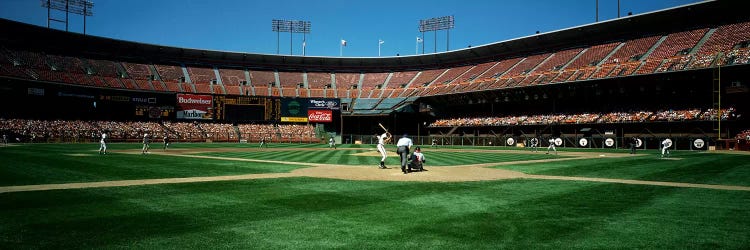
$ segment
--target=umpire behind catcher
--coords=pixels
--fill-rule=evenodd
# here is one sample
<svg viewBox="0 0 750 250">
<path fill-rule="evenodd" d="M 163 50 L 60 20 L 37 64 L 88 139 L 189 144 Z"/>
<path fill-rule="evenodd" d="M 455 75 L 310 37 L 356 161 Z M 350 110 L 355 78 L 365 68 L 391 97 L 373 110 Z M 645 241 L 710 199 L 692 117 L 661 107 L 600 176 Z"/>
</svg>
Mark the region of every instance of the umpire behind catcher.
<svg viewBox="0 0 750 250">
<path fill-rule="evenodd" d="M 403 137 L 398 140 L 396 146 L 398 147 L 397 149 L 397 153 L 399 154 L 401 162 L 401 169 L 404 174 L 407 174 L 408 170 L 407 166 L 409 151 L 410 148 L 413 144 L 411 139 L 407 137 L 409 135 L 404 133 Z"/>
</svg>

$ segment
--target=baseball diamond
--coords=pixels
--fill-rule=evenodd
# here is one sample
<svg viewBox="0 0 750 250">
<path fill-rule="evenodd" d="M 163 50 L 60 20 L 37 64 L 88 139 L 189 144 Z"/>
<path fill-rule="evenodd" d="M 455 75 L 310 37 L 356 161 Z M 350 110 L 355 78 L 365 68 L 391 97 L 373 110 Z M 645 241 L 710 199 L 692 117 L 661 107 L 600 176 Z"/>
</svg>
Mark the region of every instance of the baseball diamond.
<svg viewBox="0 0 750 250">
<path fill-rule="evenodd" d="M 738 1 L 513 1 L 444 2 L 436 1 L 198 1 L 146 1 L 45 0 L 0 2 L 0 249 L 750 249 L 750 73 L 750 14 Z"/>
<path fill-rule="evenodd" d="M 153 150 L 143 156 L 139 143 L 111 143 L 107 155 L 99 155 L 94 143 L 79 144 L 23 144 L 0 148 L 0 154 L 7 163 L 1 167 L 0 194 L 5 201 L 0 212 L 5 219 L 0 233 L 5 241 L 20 245 L 53 246 L 109 246 L 113 244 L 146 247 L 162 246 L 215 248 L 223 242 L 239 246 L 266 241 L 265 245 L 293 247 L 288 240 L 312 235 L 316 239 L 305 239 L 311 244 L 351 244 L 355 242 L 372 242 L 370 233 L 351 233 L 344 239 L 335 240 L 336 230 L 364 232 L 373 226 L 380 227 L 385 238 L 376 245 L 394 245 L 404 242 L 396 237 L 403 230 L 422 228 L 424 237 L 443 247 L 473 246 L 482 247 L 503 243 L 506 236 L 521 237 L 511 230 L 532 230 L 541 226 L 578 227 L 585 224 L 591 227 L 575 229 L 579 237 L 566 234 L 524 233 L 530 240 L 513 240 L 517 244 L 533 246 L 554 236 L 557 245 L 579 244 L 598 245 L 601 240 L 646 248 L 665 236 L 649 233 L 682 226 L 686 222 L 702 224 L 687 231 L 671 230 L 667 237 L 681 241 L 669 244 L 715 244 L 734 246 L 747 244 L 747 238 L 725 241 L 721 232 L 748 225 L 748 215 L 741 200 L 750 199 L 750 183 L 746 170 L 750 154 L 739 152 L 674 151 L 669 161 L 661 160 L 657 151 L 633 155 L 626 149 L 561 149 L 558 156 L 516 148 L 498 147 L 445 147 L 425 150 L 428 171 L 403 174 L 396 168 L 382 170 L 371 166 L 380 159 L 374 145 L 346 145 L 330 151 L 325 144 L 273 144 L 268 148 L 258 148 L 255 144 L 199 143 L 176 143 L 168 150 Z M 480 241 L 443 238 L 445 233 L 463 233 L 480 235 L 490 240 Z M 451 227 L 427 230 L 433 223 L 450 223 Z M 399 158 L 393 154 L 386 160 L 390 165 L 398 164 Z M 28 164 L 28 154 L 33 154 L 38 163 Z M 702 238 L 687 237 L 698 233 L 707 235 Z M 287 233 L 284 228 L 295 228 L 295 234 Z M 183 235 L 162 238 L 163 233 Z M 315 221 L 300 225 L 298 219 Z M 488 221 L 487 216 L 505 218 Z M 694 215 L 686 220 L 685 213 Z M 396 150 L 392 144 L 386 150 Z"/>
</svg>

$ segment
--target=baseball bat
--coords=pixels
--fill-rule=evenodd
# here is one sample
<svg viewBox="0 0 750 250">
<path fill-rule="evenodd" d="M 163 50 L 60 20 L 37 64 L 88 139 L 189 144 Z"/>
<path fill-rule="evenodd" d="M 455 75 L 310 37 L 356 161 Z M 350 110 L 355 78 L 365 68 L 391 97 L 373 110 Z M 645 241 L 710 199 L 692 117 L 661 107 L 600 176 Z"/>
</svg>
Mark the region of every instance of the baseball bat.
<svg viewBox="0 0 750 250">
<path fill-rule="evenodd" d="M 388 132 L 388 130 L 380 123 L 377 124 L 386 132 Z"/>
</svg>

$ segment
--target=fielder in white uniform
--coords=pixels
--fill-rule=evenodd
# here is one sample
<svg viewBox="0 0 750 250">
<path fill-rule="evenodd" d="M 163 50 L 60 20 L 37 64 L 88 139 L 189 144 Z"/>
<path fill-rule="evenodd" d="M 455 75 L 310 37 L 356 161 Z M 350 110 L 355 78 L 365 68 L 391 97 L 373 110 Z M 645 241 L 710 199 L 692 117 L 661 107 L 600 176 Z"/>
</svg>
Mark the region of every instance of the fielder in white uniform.
<svg viewBox="0 0 750 250">
<path fill-rule="evenodd" d="M 144 154 L 148 153 L 150 141 L 150 139 L 147 133 L 145 133 L 143 139 L 143 143 L 142 154 Z"/>
<path fill-rule="evenodd" d="M 381 158 L 379 169 L 385 169 L 387 168 L 384 164 L 385 159 L 386 161 L 387 156 L 386 151 L 384 146 L 391 138 L 391 137 L 390 133 L 386 132 L 382 134 L 375 137 L 378 139 L 377 149 L 380 153 L 382 157 Z"/>
<path fill-rule="evenodd" d="M 106 133 L 102 133 L 100 141 L 100 145 L 99 154 L 106 154 L 106 148 L 107 150 L 106 141 L 107 135 Z"/>
<path fill-rule="evenodd" d="M 546 154 L 549 154 L 549 151 L 552 150 L 554 151 L 557 156 L 557 153 L 555 145 L 555 140 L 554 138 L 550 138 L 549 141 L 549 146 L 548 146 Z"/>
<path fill-rule="evenodd" d="M 333 137 L 330 137 L 329 142 L 329 148 L 333 148 L 336 149 L 335 141 Z"/>
<path fill-rule="evenodd" d="M 662 141 L 661 146 L 662 144 L 661 152 L 661 156 L 662 158 L 666 156 L 665 155 L 668 157 L 670 153 L 669 152 L 669 147 L 670 147 L 669 143 L 666 138 L 665 140 Z"/>
<path fill-rule="evenodd" d="M 538 151 L 538 147 L 539 141 L 536 137 L 534 137 L 530 139 L 530 145 L 533 151 L 536 152 Z"/>
</svg>

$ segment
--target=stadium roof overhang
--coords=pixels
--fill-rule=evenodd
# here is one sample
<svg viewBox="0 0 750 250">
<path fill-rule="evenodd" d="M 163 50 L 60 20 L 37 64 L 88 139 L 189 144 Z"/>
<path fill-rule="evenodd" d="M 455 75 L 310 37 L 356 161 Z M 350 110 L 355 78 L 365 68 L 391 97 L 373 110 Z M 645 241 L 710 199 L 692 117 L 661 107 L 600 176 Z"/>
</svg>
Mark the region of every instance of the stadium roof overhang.
<svg viewBox="0 0 750 250">
<path fill-rule="evenodd" d="M 0 19 L 0 33 L 4 34 L 0 39 L 3 46 L 42 50 L 48 53 L 71 54 L 113 60 L 125 60 L 148 63 L 178 63 L 205 65 L 216 65 L 232 67 L 263 68 L 284 70 L 327 71 L 360 71 L 367 72 L 416 70 L 474 64 L 501 59 L 525 56 L 568 48 L 581 47 L 599 43 L 666 33 L 677 30 L 746 20 L 750 18 L 742 8 L 737 8 L 735 1 L 705 1 L 700 3 L 692 4 L 654 12 L 636 15 L 555 31 L 547 32 L 490 44 L 440 53 L 409 56 L 379 57 L 334 57 L 292 56 L 216 51 L 155 45 L 90 36 L 62 31 Z"/>
</svg>

